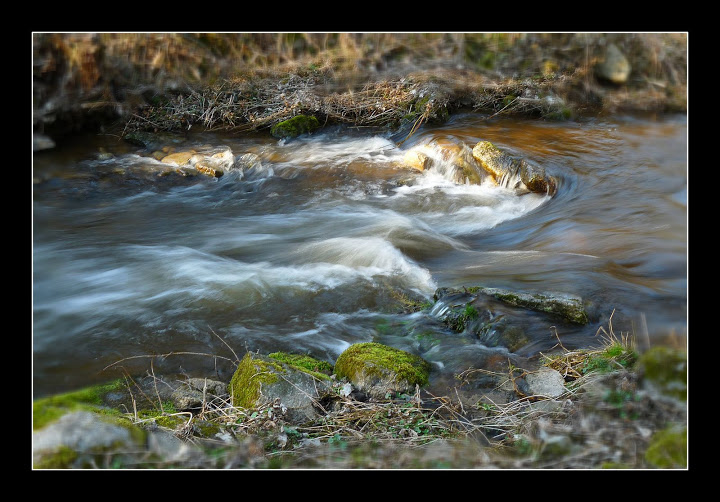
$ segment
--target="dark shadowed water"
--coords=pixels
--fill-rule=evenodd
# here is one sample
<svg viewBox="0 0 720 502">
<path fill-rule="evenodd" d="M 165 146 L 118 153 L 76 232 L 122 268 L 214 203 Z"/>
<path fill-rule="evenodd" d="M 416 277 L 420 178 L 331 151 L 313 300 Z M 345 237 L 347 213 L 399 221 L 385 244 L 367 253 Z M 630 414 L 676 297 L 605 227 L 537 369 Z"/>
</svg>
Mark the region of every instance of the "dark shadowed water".
<svg viewBox="0 0 720 502">
<path fill-rule="evenodd" d="M 539 315 L 528 319 L 529 342 L 514 351 L 524 358 L 552 348 L 560 339 L 567 348 L 598 345 L 598 327 L 607 327 L 611 314 L 614 333 L 632 333 L 660 344 L 667 336 L 687 336 L 687 124 L 684 115 L 661 118 L 624 117 L 581 121 L 485 120 L 477 114 L 455 116 L 449 123 L 419 131 L 399 147 L 388 132 L 334 129 L 283 143 L 264 134 L 245 136 L 206 133 L 190 136 L 186 145 L 228 146 L 236 156 L 249 152 L 259 155 L 261 164 L 249 170 L 228 172 L 222 178 L 159 176 L 164 167 L 138 148 L 106 135 L 78 139 L 74 145 L 34 154 L 33 191 L 33 377 L 35 397 L 129 374 L 160 373 L 230 376 L 233 367 L 223 359 L 250 350 L 265 353 L 281 350 L 307 353 L 332 363 L 349 344 L 374 340 L 420 354 L 433 363 L 436 375 L 447 375 L 510 353 L 503 347 L 486 347 L 475 337 L 450 332 L 427 312 L 399 313 L 397 297 L 431 300 L 436 288 L 480 285 L 532 292 L 552 291 L 580 295 L 587 303 L 591 322 L 581 328 Z M 459 184 L 439 170 L 417 174 L 397 166 L 407 149 L 449 141 L 472 146 L 487 139 L 512 155 L 534 161 L 560 180 L 557 195 L 518 194 L 499 186 Z M 115 154 L 101 161 L 99 147 Z"/>
</svg>

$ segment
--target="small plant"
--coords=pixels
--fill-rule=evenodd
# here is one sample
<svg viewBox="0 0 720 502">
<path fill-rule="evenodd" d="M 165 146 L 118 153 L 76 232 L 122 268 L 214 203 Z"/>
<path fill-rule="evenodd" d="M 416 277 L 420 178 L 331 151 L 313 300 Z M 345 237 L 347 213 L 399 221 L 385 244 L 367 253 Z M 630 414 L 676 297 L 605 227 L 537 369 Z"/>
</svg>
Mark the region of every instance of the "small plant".
<svg viewBox="0 0 720 502">
<path fill-rule="evenodd" d="M 495 410 L 496 409 L 495 405 L 494 405 L 490 403 L 479 403 L 478 406 L 481 409 L 487 412 L 491 412 Z"/>
<path fill-rule="evenodd" d="M 612 314 L 611 314 L 608 327 L 609 331 L 600 326 L 596 334 L 603 333 L 603 346 L 597 349 L 587 349 L 572 351 L 566 349 L 558 339 L 558 344 L 563 350 L 562 354 L 550 356 L 544 355 L 546 366 L 557 370 L 569 381 L 575 380 L 592 373 L 604 373 L 624 369 L 631 369 L 639 357 L 633 339 L 627 335 L 616 336 L 612 327 Z"/>
<path fill-rule="evenodd" d="M 467 327 L 470 321 L 478 318 L 479 314 L 476 308 L 471 304 L 467 304 L 462 312 L 455 318 L 447 321 L 449 327 L 458 332 L 463 332 Z"/>
</svg>

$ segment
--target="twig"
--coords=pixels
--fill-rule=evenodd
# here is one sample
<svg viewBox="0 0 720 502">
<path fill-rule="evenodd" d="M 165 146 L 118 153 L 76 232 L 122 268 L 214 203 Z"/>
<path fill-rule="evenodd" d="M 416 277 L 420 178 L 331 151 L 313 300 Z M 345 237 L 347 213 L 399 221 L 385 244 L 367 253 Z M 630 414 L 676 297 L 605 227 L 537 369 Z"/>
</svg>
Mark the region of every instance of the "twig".
<svg viewBox="0 0 720 502">
<path fill-rule="evenodd" d="M 200 356 L 213 357 L 223 359 L 230 362 L 236 362 L 231 359 L 213 354 L 190 352 L 180 351 L 182 352 L 171 352 L 163 354 L 154 354 L 130 356 L 119 360 L 106 366 L 100 371 L 104 371 L 124 361 L 141 358 L 145 358 L 168 357 L 172 355 L 196 355 Z"/>
<path fill-rule="evenodd" d="M 225 345 L 233 354 L 235 356 L 236 362 L 240 363 L 240 359 L 230 345 L 225 342 L 225 340 L 215 333 L 213 329 L 209 326 L 208 326 L 212 333 L 222 341 Z"/>
</svg>

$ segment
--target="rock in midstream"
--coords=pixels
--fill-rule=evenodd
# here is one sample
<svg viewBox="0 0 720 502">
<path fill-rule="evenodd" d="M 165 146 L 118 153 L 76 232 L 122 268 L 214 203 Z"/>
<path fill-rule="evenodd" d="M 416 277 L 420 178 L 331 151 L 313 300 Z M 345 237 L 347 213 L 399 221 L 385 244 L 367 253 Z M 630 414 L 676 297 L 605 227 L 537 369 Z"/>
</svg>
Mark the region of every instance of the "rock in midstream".
<svg viewBox="0 0 720 502">
<path fill-rule="evenodd" d="M 434 294 L 435 303 L 429 314 L 439 320 L 455 332 L 473 334 L 485 345 L 489 347 L 502 346 L 515 353 L 530 342 L 534 323 L 529 312 L 539 312 L 561 318 L 568 323 L 585 324 L 589 321 L 581 297 L 558 293 L 532 293 L 511 291 L 502 289 L 475 286 L 461 289 L 439 288 Z M 507 304 L 509 308 L 503 308 L 503 304 Z"/>
<path fill-rule="evenodd" d="M 180 167 L 191 167 L 203 174 L 213 177 L 219 177 L 223 176 L 224 172 L 233 168 L 235 163 L 235 158 L 230 148 L 223 147 L 213 148 L 198 151 L 193 149 L 185 151 L 171 153 L 161 159 L 162 163 L 173 165 Z"/>
<path fill-rule="evenodd" d="M 515 189 L 521 190 L 525 189 L 531 192 L 553 195 L 557 192 L 557 181 L 553 177 L 546 174 L 544 168 L 530 163 L 524 159 L 516 159 L 502 151 L 489 141 L 479 141 L 472 150 L 472 155 L 483 168 L 492 174 L 499 184 L 507 186 L 513 185 Z"/>
<path fill-rule="evenodd" d="M 515 306 L 555 315 L 575 324 L 587 324 L 588 317 L 584 307 L 582 298 L 578 296 L 562 293 L 549 292 L 537 293 L 518 292 L 496 288 L 476 287 L 472 292 L 488 295 L 497 299 Z"/>
</svg>

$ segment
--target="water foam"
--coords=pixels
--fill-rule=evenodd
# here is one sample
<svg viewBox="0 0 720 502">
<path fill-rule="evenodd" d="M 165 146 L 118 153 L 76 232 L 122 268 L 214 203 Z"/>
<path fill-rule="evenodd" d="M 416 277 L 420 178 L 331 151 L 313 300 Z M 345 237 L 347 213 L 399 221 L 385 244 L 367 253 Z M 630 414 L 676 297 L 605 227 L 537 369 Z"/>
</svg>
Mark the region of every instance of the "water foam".
<svg viewBox="0 0 720 502">
<path fill-rule="evenodd" d="M 285 143 L 279 142 L 278 147 L 281 152 L 287 155 L 288 161 L 299 164 L 314 167 L 320 167 L 328 165 L 346 165 L 354 161 L 360 160 L 372 163 L 389 163 L 401 158 L 401 154 L 394 142 L 386 138 L 375 136 L 359 138 L 344 138 L 334 139 L 326 135 L 318 135 L 312 137 Z"/>
<path fill-rule="evenodd" d="M 324 265 L 330 267 L 345 267 L 366 278 L 372 278 L 377 276 L 394 277 L 400 279 L 408 287 L 426 293 L 434 291 L 436 286 L 429 271 L 408 258 L 388 241 L 379 237 L 336 237 L 301 245 L 296 252 L 301 259 L 310 261 L 316 266 Z"/>
<path fill-rule="evenodd" d="M 492 228 L 503 222 L 521 217 L 537 209 L 549 200 L 549 196 L 538 194 L 526 194 L 519 196 L 510 189 L 489 183 L 478 184 L 456 184 L 441 173 L 429 171 L 418 177 L 414 185 L 398 187 L 394 195 L 397 204 L 402 206 L 411 203 L 416 208 L 415 217 L 423 222 L 429 227 L 448 236 L 457 237 Z"/>
</svg>

